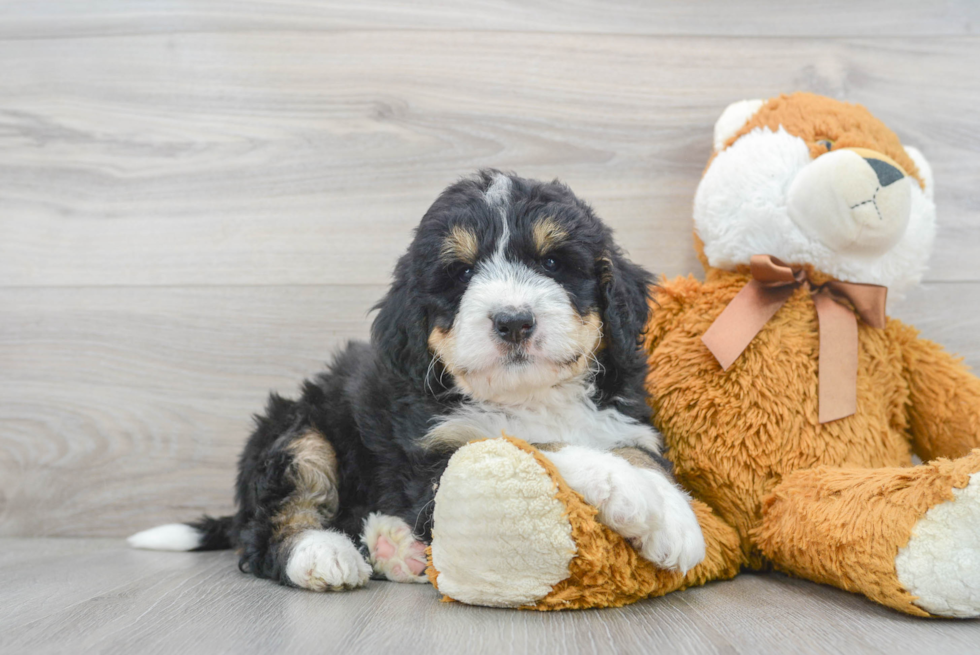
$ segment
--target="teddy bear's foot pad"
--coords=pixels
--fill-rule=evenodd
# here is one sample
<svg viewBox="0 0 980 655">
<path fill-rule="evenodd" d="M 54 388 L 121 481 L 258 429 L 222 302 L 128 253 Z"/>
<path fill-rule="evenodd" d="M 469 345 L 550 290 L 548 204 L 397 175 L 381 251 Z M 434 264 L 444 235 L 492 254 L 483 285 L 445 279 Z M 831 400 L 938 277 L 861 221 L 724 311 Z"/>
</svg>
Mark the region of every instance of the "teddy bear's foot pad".
<svg viewBox="0 0 980 655">
<path fill-rule="evenodd" d="M 569 565 L 576 552 L 571 525 L 565 513 L 565 506 L 557 497 L 556 485 L 533 456 L 503 439 L 489 439 L 467 445 L 455 453 L 441 479 L 436 497 L 433 528 L 432 565 L 438 573 L 436 583 L 442 593 L 464 603 L 490 606 L 513 607 L 531 604 L 547 595 L 555 585 L 569 576 Z"/>
<path fill-rule="evenodd" d="M 389 580 L 397 582 L 427 583 L 428 579 L 424 575 L 426 564 L 425 544 L 415 539 L 410 526 L 400 518 L 373 512 L 365 521 L 362 541 L 368 549 L 370 562 L 375 572 L 381 574 Z"/>
<path fill-rule="evenodd" d="M 980 473 L 974 473 L 965 489 L 953 489 L 954 498 L 933 507 L 915 524 L 908 545 L 900 550 L 895 562 L 899 580 L 911 594 L 918 597 L 914 604 L 934 615 L 963 618 L 980 616 Z"/>
</svg>

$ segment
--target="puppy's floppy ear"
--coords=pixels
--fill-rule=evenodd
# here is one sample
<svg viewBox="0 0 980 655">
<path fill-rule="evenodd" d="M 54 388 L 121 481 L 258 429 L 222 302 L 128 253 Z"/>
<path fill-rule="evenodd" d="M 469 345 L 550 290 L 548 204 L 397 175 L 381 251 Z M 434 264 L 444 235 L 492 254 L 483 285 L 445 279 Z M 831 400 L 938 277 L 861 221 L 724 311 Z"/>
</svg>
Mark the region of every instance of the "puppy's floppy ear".
<svg viewBox="0 0 980 655">
<path fill-rule="evenodd" d="M 631 262 L 614 246 L 610 245 L 597 262 L 603 330 L 604 347 L 599 356 L 602 367 L 596 381 L 601 400 L 617 405 L 621 411 L 640 420 L 650 416 L 645 401 L 644 382 L 647 366 L 640 342 L 649 314 L 649 297 L 653 276 L 643 268 Z"/>
<path fill-rule="evenodd" d="M 374 308 L 380 310 L 372 325 L 371 331 L 372 339 L 381 359 L 390 370 L 423 388 L 431 356 L 427 346 L 428 330 L 428 318 L 420 298 L 411 269 L 410 253 L 403 256 L 397 263 L 394 274 L 394 282 L 385 296 Z"/>
</svg>

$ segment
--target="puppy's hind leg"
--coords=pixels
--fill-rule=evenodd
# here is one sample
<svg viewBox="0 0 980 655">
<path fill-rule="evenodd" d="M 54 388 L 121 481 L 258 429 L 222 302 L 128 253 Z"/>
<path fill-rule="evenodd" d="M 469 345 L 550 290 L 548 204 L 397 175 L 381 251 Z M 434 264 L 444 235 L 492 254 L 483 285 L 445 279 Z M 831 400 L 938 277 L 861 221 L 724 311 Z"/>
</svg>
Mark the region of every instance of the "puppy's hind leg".
<svg viewBox="0 0 980 655">
<path fill-rule="evenodd" d="M 362 542 L 368 550 L 370 561 L 375 571 L 393 582 L 405 582 L 427 583 L 428 579 L 424 574 L 426 566 L 426 545 L 414 537 L 411 527 L 403 520 L 397 517 L 373 512 L 365 519 Z"/>
<path fill-rule="evenodd" d="M 267 548 L 253 542 L 251 554 L 248 543 L 242 561 L 260 577 L 273 577 L 285 584 L 318 591 L 348 589 L 362 586 L 369 578 L 371 569 L 349 537 L 339 531 L 328 529 L 338 510 L 339 501 L 336 454 L 330 444 L 319 432 L 308 430 L 288 440 L 277 455 L 287 461 L 281 480 L 276 480 L 286 491 L 268 512 L 259 512 L 260 516 L 270 516 L 268 520 L 254 518 L 251 528 L 254 536 L 268 534 Z"/>
</svg>

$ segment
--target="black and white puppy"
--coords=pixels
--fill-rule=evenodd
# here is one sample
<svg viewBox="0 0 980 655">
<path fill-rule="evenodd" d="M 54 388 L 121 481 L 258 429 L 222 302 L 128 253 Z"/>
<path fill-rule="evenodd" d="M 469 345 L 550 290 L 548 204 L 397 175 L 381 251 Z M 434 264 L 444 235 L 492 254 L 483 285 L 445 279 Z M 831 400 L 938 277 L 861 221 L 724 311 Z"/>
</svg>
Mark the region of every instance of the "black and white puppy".
<svg viewBox="0 0 980 655">
<path fill-rule="evenodd" d="M 643 383 L 647 368 L 639 340 L 648 315 L 649 273 L 627 260 L 590 207 L 559 182 L 544 183 L 486 170 L 447 188 L 424 215 L 407 253 L 397 262 L 392 287 L 378 305 L 369 343 L 353 342 L 336 357 L 329 369 L 304 384 L 298 401 L 272 395 L 239 461 L 235 516 L 157 527 L 130 537 L 133 547 L 179 550 L 240 549 L 240 569 L 284 584 L 317 590 L 362 586 L 372 573 L 398 581 L 424 581 L 424 544 L 429 538 L 434 488 L 453 450 L 473 439 L 511 434 L 543 447 L 568 484 L 599 510 L 598 519 L 633 542 L 642 555 L 661 567 L 688 570 L 704 558 L 704 541 L 687 496 L 671 481 L 668 464 L 659 458 L 661 438 L 650 424 Z M 653 467 L 634 466 L 638 451 Z"/>
</svg>

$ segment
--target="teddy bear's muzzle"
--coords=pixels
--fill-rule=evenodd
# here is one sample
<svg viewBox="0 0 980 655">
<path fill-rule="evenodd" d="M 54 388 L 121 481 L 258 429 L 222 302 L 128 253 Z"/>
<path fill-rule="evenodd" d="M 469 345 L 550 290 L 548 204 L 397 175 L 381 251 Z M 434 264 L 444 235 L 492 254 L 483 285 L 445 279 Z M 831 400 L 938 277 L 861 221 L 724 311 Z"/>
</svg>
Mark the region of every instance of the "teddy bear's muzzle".
<svg viewBox="0 0 980 655">
<path fill-rule="evenodd" d="M 882 153 L 862 148 L 843 148 L 818 157 L 798 174 L 790 186 L 788 197 L 789 216 L 805 234 L 837 252 L 870 256 L 880 255 L 891 249 L 901 238 L 908 226 L 911 212 L 911 180 L 899 164 Z"/>
</svg>

